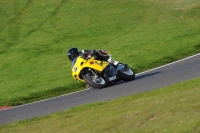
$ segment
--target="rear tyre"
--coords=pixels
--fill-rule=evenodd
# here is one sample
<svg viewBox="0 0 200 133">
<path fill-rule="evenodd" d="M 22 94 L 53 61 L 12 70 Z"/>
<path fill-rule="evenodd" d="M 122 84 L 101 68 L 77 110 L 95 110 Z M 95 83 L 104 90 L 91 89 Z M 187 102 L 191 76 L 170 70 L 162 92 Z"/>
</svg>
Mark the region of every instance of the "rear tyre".
<svg viewBox="0 0 200 133">
<path fill-rule="evenodd" d="M 127 81 L 131 81 L 135 79 L 135 73 L 134 72 L 130 67 L 126 66 L 125 67 L 122 71 L 121 69 L 120 72 L 121 72 L 123 76 L 122 75 L 122 80 Z"/>
<path fill-rule="evenodd" d="M 107 83 L 100 75 L 92 73 L 93 72 L 90 72 L 83 75 L 83 77 L 84 81 L 91 86 L 95 88 L 99 88 L 99 89 L 103 88 L 107 86 Z"/>
</svg>

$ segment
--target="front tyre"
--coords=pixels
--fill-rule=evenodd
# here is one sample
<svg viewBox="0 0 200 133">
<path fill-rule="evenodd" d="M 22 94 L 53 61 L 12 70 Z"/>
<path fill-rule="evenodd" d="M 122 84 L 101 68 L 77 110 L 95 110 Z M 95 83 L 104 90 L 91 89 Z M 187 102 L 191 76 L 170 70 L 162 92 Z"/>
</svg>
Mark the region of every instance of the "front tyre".
<svg viewBox="0 0 200 133">
<path fill-rule="evenodd" d="M 121 72 L 122 76 L 122 80 L 127 81 L 131 81 L 135 79 L 135 74 L 133 70 L 129 67 L 126 65 L 125 66 L 123 69 L 119 70 Z"/>
<path fill-rule="evenodd" d="M 91 72 L 85 73 L 83 76 L 83 80 L 88 84 L 93 87 L 101 89 L 102 88 L 106 87 L 107 86 L 107 82 L 99 75 L 95 73 L 91 70 Z"/>
</svg>

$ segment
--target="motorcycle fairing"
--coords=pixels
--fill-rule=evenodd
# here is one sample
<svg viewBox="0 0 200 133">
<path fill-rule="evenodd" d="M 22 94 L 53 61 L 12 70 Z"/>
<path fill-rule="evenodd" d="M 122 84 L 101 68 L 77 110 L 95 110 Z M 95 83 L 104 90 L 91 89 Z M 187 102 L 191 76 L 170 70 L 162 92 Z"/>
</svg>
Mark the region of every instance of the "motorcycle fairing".
<svg viewBox="0 0 200 133">
<path fill-rule="evenodd" d="M 93 57 L 87 60 L 84 59 L 80 56 L 77 57 L 77 58 L 73 60 L 72 65 L 72 75 L 76 80 L 80 80 L 84 82 L 85 82 L 80 76 L 80 75 L 84 68 L 89 68 L 99 71 L 101 73 L 106 67 L 109 63 L 104 61 L 95 60 L 95 58 Z"/>
<path fill-rule="evenodd" d="M 118 72 L 113 66 L 109 64 L 103 71 L 105 79 L 106 79 L 106 81 L 110 82 L 111 81 L 115 81 L 113 80 L 120 78 L 118 76 Z"/>
</svg>

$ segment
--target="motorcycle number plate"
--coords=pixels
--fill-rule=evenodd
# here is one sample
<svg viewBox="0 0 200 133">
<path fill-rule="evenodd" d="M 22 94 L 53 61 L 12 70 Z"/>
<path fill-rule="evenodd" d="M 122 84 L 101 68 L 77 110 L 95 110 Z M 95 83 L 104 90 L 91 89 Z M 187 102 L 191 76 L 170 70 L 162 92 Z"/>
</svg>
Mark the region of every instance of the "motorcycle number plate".
<svg viewBox="0 0 200 133">
<path fill-rule="evenodd" d="M 112 76 L 114 77 L 110 77 L 109 80 L 111 81 L 116 79 L 116 76 Z"/>
</svg>

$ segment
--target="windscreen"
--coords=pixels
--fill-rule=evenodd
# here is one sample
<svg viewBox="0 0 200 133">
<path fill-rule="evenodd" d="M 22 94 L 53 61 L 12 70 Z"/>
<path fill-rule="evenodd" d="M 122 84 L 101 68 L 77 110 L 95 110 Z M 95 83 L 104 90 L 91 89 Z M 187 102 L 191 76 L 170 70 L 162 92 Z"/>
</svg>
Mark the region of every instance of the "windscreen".
<svg viewBox="0 0 200 133">
<path fill-rule="evenodd" d="M 73 59 L 72 64 L 72 68 L 75 64 L 77 59 L 77 57 Z"/>
</svg>

